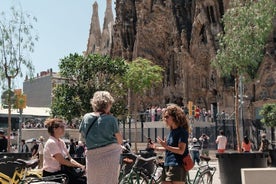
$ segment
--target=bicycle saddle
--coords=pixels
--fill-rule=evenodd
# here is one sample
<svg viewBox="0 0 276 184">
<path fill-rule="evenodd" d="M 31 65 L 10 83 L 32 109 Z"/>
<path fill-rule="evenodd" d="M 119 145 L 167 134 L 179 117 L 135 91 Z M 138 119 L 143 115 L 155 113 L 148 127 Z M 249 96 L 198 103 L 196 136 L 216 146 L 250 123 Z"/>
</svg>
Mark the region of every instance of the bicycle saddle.
<svg viewBox="0 0 276 184">
<path fill-rule="evenodd" d="M 25 164 L 26 169 L 27 168 L 31 168 L 34 169 L 38 164 L 38 159 L 27 160 L 21 159 L 19 159 L 15 160 L 21 163 Z"/>
<path fill-rule="evenodd" d="M 200 158 L 201 159 L 207 162 L 211 160 L 212 159 L 208 156 L 205 156 L 201 155 Z"/>
</svg>

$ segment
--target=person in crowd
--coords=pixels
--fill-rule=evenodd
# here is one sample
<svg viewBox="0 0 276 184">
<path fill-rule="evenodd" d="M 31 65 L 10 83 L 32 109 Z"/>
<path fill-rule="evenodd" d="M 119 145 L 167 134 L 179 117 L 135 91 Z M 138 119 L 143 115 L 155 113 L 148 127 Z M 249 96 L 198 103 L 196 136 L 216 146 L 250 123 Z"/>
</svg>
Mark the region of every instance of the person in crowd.
<svg viewBox="0 0 276 184">
<path fill-rule="evenodd" d="M 88 184 L 103 183 L 107 184 L 111 184 L 118 183 L 119 165 L 120 155 L 122 151 L 121 145 L 123 141 L 121 133 L 120 133 L 117 120 L 110 112 L 114 100 L 110 93 L 106 91 L 98 91 L 94 93 L 93 97 L 90 101 L 94 112 L 85 114 L 81 122 L 79 130 L 85 139 L 87 149 L 86 154 L 87 178 Z"/>
<path fill-rule="evenodd" d="M 0 152 L 7 152 L 7 148 L 8 142 L 5 136 L 5 131 L 2 129 L 0 129 Z"/>
<path fill-rule="evenodd" d="M 79 158 L 84 157 L 85 148 L 83 142 L 82 141 L 78 141 L 78 146 L 76 150 L 76 156 Z"/>
<path fill-rule="evenodd" d="M 261 135 L 261 142 L 259 150 L 260 152 L 264 152 L 267 153 L 268 157 L 267 158 L 267 162 L 268 166 L 270 166 L 272 161 L 271 158 L 271 157 L 269 153 L 269 149 L 270 143 L 268 139 L 267 140 L 266 135 L 267 134 L 263 133 Z"/>
<path fill-rule="evenodd" d="M 205 156 L 209 156 L 209 136 L 207 136 L 204 132 L 199 139 L 199 140 L 201 144 L 201 155 Z"/>
<path fill-rule="evenodd" d="M 218 151 L 218 153 L 224 153 L 226 148 L 227 143 L 227 139 L 225 135 L 224 136 L 224 131 L 222 130 L 220 130 L 220 135 L 216 137 L 218 138 L 216 140 Z"/>
<path fill-rule="evenodd" d="M 199 106 L 197 106 L 195 110 L 195 119 L 198 121 L 200 117 L 200 113 L 201 111 Z"/>
<path fill-rule="evenodd" d="M 28 153 L 29 152 L 29 148 L 24 139 L 22 139 L 21 142 L 21 148 L 20 152 L 23 153 Z"/>
<path fill-rule="evenodd" d="M 198 166 L 200 162 L 200 152 L 201 146 L 197 139 L 197 138 L 194 137 L 192 140 L 192 145 L 190 149 L 191 156 L 194 163 L 197 163 Z"/>
<path fill-rule="evenodd" d="M 245 137 L 244 135 L 244 138 L 242 142 L 242 152 L 250 152 L 251 150 L 251 143 L 246 135 Z"/>
<path fill-rule="evenodd" d="M 152 106 L 150 110 L 151 116 L 151 122 L 154 122 L 155 120 L 155 115 L 156 113 L 155 106 Z"/>
<path fill-rule="evenodd" d="M 54 118 L 50 118 L 45 121 L 45 125 L 47 128 L 50 135 L 48 139 L 45 144 L 43 154 L 43 176 L 49 176 L 59 174 L 65 174 L 68 176 L 69 180 L 69 184 L 86 184 L 86 182 L 85 178 L 81 177 L 77 178 L 72 176 L 71 173 L 61 169 L 61 166 L 64 165 L 70 167 L 75 167 L 79 168 L 84 171 L 85 170 L 85 166 L 75 161 L 70 155 L 66 147 L 65 142 L 60 138 L 64 135 L 65 131 L 65 127 L 64 122 L 62 119 Z"/>
<path fill-rule="evenodd" d="M 73 139 L 70 139 L 69 152 L 70 156 L 74 158 L 76 155 L 76 145 Z"/>
<path fill-rule="evenodd" d="M 43 157 L 44 143 L 44 137 L 42 136 L 41 135 L 39 139 L 40 143 L 39 141 L 38 151 L 39 163 L 38 167 L 40 170 L 43 166 Z"/>
<path fill-rule="evenodd" d="M 157 151 L 165 151 L 165 155 L 164 170 L 162 174 L 162 178 L 163 184 L 184 184 L 186 180 L 186 173 L 183 167 L 183 157 L 189 154 L 188 149 L 189 126 L 185 114 L 181 108 L 178 105 L 170 104 L 164 111 L 162 115 L 163 119 L 170 130 L 170 131 L 166 139 L 162 139 L 161 137 L 157 137 L 157 141 L 161 146 L 156 146 L 155 149 Z"/>
<path fill-rule="evenodd" d="M 33 158 L 37 158 L 38 156 L 38 151 L 39 145 L 37 143 L 36 139 L 33 139 L 32 142 L 33 145 L 31 149 L 32 156 Z"/>
</svg>

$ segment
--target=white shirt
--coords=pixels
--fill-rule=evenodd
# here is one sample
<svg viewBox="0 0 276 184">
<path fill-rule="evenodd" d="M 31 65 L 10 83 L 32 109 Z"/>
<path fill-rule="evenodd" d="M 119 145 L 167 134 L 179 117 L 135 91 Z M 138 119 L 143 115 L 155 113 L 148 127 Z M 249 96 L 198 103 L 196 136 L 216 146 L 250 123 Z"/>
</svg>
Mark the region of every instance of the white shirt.
<svg viewBox="0 0 276 184">
<path fill-rule="evenodd" d="M 216 142 L 218 145 L 218 149 L 225 149 L 226 148 L 227 140 L 226 136 L 220 135 L 219 135 L 216 140 Z"/>
<path fill-rule="evenodd" d="M 60 164 L 54 157 L 55 154 L 61 153 L 63 157 L 65 157 L 69 154 L 65 144 L 63 140 L 61 139 L 56 139 L 56 138 L 52 136 L 51 135 L 45 144 L 45 145 L 43 153 L 43 170 L 47 171 L 48 172 L 56 172 L 60 170 L 61 169 Z"/>
</svg>

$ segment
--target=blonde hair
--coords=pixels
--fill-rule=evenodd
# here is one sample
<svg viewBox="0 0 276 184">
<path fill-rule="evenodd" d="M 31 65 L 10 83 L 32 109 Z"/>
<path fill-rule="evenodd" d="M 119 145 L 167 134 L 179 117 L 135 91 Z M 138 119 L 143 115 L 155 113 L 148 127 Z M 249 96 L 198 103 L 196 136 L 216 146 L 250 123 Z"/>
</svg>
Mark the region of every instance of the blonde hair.
<svg viewBox="0 0 276 184">
<path fill-rule="evenodd" d="M 91 104 L 94 111 L 97 112 L 104 112 L 106 108 L 107 108 L 109 104 L 113 104 L 114 103 L 114 99 L 110 94 L 108 91 L 98 91 L 94 93 L 93 97 L 90 101 Z"/>
</svg>

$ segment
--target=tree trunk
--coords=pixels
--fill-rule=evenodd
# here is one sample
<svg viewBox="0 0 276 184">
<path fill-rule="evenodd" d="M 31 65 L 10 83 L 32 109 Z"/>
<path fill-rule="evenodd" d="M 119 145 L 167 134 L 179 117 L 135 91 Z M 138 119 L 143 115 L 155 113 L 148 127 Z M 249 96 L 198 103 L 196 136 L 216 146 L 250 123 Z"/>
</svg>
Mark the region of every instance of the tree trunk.
<svg viewBox="0 0 276 184">
<path fill-rule="evenodd" d="M 237 147 L 238 152 L 241 152 L 240 134 L 239 127 L 239 122 L 240 124 L 239 119 L 239 94 L 238 96 L 239 92 L 239 77 L 240 76 L 236 75 L 235 82 L 235 121 L 236 131 Z"/>
<path fill-rule="evenodd" d="M 7 152 L 10 152 L 10 146 L 11 140 L 10 142 L 11 127 L 11 110 L 12 106 L 11 101 L 11 79 L 10 77 L 6 78 L 8 79 L 8 91 L 9 89 L 8 98 L 8 127 L 7 132 L 8 136 L 7 134 L 8 143 L 7 148 Z"/>
<path fill-rule="evenodd" d="M 137 106 L 138 102 L 137 104 L 137 96 L 139 96 L 135 93 L 133 93 L 133 104 L 134 102 L 133 111 L 133 115 L 135 123 L 135 137 L 134 135 L 135 139 L 134 138 L 135 142 L 135 153 L 138 153 L 137 143 L 138 141 L 138 134 L 137 136 L 138 132 L 137 123 L 138 119 L 137 108 L 138 110 Z"/>
</svg>

